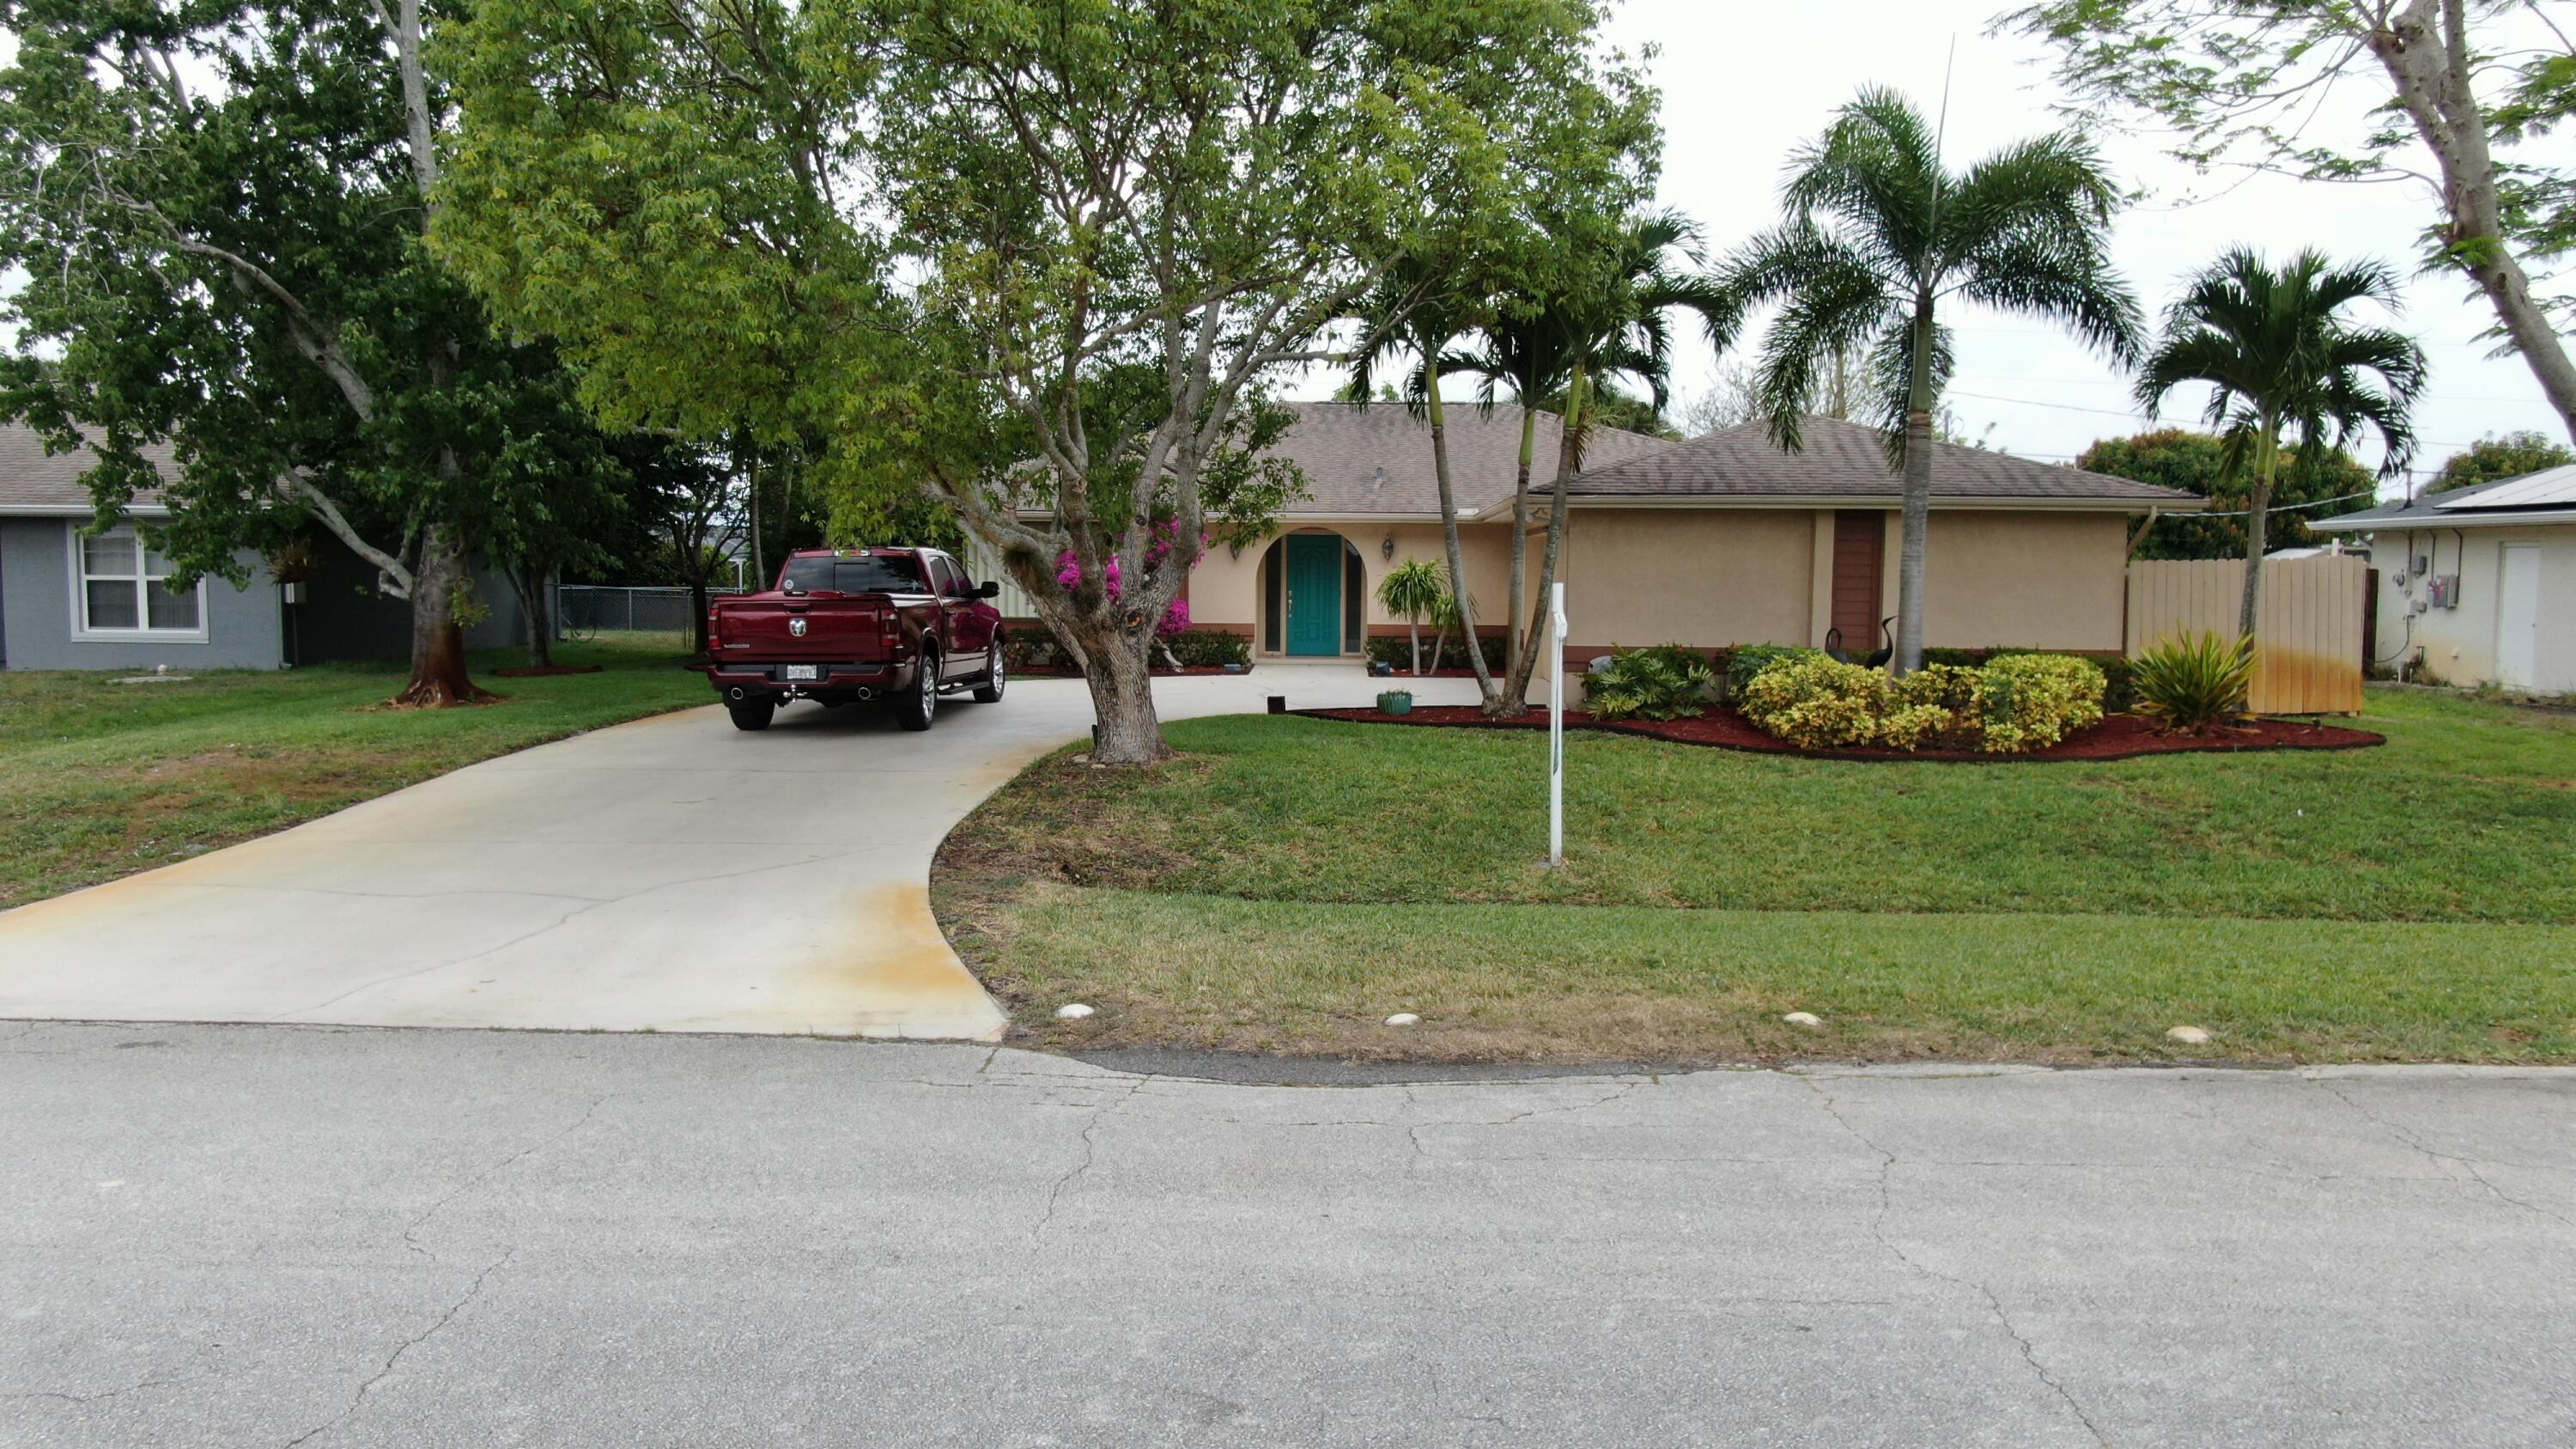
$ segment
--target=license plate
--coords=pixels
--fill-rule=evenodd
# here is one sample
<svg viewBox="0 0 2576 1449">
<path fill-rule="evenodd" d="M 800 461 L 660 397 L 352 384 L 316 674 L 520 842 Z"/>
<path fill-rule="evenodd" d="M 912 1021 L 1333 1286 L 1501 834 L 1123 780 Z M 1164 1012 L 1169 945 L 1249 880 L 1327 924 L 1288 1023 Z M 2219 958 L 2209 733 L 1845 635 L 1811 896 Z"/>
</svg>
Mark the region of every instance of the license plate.
<svg viewBox="0 0 2576 1449">
<path fill-rule="evenodd" d="M 813 681 L 819 678 L 818 670 L 819 666 L 807 664 L 792 664 L 785 667 L 785 679 L 789 681 Z"/>
</svg>

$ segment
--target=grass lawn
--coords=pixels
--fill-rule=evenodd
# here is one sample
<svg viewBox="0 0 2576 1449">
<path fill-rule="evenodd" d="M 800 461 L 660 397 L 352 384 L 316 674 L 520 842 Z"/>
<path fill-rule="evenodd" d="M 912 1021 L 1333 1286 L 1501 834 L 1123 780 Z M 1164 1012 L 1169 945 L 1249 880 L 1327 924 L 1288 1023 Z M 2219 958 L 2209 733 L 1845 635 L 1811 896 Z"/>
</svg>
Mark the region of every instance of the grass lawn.
<svg viewBox="0 0 2576 1449">
<path fill-rule="evenodd" d="M 2034 764 L 1836 763 L 1698 749 L 1603 735 L 1568 736 L 1568 868 L 1541 870 L 1543 738 L 1496 732 L 1380 728 L 1294 718 L 1232 717 L 1170 726 L 1182 759 L 1146 772 L 1095 771 L 1052 756 L 993 799 L 952 836 L 933 885 L 944 920 L 1029 1030 L 1051 1041 L 1566 1061 L 1929 1056 L 2065 1061 L 2213 1056 L 2265 1060 L 2576 1061 L 2576 717 L 2414 690 L 2373 690 L 2365 726 L 2388 735 L 2385 748 Z M 2177 1023 L 2211 1029 L 2210 1046 L 2176 1047 L 2162 1036 Z M 1056 1024 L 1051 1007 L 1078 998 L 1101 1008 L 1088 1022 Z M 1827 1019 L 1803 1032 L 1777 1020 L 1793 1009 Z M 1426 1018 L 1407 1030 L 1377 1024 L 1396 1010 Z"/>
<path fill-rule="evenodd" d="M 671 641 L 558 645 L 558 663 L 606 665 L 604 672 L 518 679 L 492 678 L 487 671 L 521 662 L 517 650 L 475 656 L 478 682 L 504 697 L 496 704 L 441 710 L 396 710 L 383 705 L 403 684 L 400 665 L 331 665 L 286 672 L 206 672 L 184 682 L 116 686 L 105 673 L 39 672 L 0 674 L 0 909 L 78 888 L 297 823 L 482 759 L 597 727 L 711 700 L 703 677 L 685 670 Z"/>
</svg>

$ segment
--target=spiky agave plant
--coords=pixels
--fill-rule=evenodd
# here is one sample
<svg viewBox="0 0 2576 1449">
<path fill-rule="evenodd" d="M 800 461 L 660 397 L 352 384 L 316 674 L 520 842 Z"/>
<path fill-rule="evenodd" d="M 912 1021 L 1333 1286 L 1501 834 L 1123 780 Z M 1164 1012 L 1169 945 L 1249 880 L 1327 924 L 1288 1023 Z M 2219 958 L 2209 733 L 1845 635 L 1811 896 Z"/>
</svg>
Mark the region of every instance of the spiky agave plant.
<svg viewBox="0 0 2576 1449">
<path fill-rule="evenodd" d="M 2156 720 L 2169 732 L 2204 733 L 2245 716 L 2256 666 L 2256 652 L 2252 636 L 2239 636 L 2231 640 L 2213 631 L 2162 639 L 2130 665 L 2136 712 Z"/>
</svg>

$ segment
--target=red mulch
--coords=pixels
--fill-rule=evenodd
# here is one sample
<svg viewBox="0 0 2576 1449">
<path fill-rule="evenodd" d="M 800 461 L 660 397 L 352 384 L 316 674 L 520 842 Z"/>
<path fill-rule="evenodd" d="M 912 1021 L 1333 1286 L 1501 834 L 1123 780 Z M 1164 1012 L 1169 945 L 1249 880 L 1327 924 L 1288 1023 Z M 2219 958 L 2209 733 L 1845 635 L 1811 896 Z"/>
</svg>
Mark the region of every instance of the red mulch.
<svg viewBox="0 0 2576 1449">
<path fill-rule="evenodd" d="M 1566 711 L 1567 728 L 1634 735 L 1706 747 L 1851 760 L 1938 760 L 1989 763 L 2066 760 L 2107 760 L 2162 753 L 2299 749 L 2353 749 L 2383 744 L 2384 737 L 2372 732 L 2296 720 L 2265 718 L 2213 735 L 2161 734 L 2149 720 L 2133 715 L 2114 715 L 2051 748 L 2018 754 L 1932 749 L 1906 752 L 1876 747 L 1806 751 L 1759 731 L 1734 710 L 1720 708 L 1698 718 L 1664 722 L 1638 721 L 1600 722 L 1579 710 Z M 1311 717 L 1372 724 L 1542 730 L 1548 721 L 1542 710 L 1503 720 L 1485 717 L 1477 706 L 1416 706 L 1406 716 L 1387 716 L 1371 708 L 1319 709 L 1294 712 Z"/>
<path fill-rule="evenodd" d="M 1222 666 L 1190 666 L 1177 670 L 1157 665 L 1150 672 L 1153 677 L 1192 677 L 1221 675 L 1230 672 Z M 1022 668 L 1011 672 L 1018 678 L 1083 678 L 1080 670 Z M 1232 672 L 1240 674 L 1252 672 L 1253 665 Z"/>
<path fill-rule="evenodd" d="M 488 672 L 497 677 L 514 678 L 551 676 L 603 672 L 604 666 L 597 665 L 583 666 L 561 665 L 496 669 Z"/>
</svg>

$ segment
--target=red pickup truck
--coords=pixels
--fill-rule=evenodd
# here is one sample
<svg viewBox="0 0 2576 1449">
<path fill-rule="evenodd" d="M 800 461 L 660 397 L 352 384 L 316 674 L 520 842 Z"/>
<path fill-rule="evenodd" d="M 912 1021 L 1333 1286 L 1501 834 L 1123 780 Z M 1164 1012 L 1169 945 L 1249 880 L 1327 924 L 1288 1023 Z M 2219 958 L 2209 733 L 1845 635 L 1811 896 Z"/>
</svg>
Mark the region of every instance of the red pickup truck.
<svg viewBox="0 0 2576 1449">
<path fill-rule="evenodd" d="M 709 675 L 739 730 L 765 730 L 781 704 L 804 697 L 828 706 L 881 699 L 890 701 L 904 730 L 930 729 L 940 695 L 970 690 L 980 702 L 999 702 L 1006 686 L 994 582 L 974 583 L 956 560 L 935 548 L 800 550 L 784 559 L 774 589 L 712 600 L 709 613 Z"/>
</svg>

